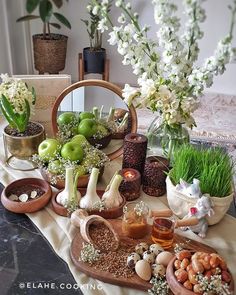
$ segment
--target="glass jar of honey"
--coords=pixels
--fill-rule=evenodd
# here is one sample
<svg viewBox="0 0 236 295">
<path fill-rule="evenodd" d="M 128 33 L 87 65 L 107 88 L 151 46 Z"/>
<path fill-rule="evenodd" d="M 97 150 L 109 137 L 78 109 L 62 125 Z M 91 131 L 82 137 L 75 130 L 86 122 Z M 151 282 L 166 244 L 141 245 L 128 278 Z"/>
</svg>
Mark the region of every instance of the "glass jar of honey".
<svg viewBox="0 0 236 295">
<path fill-rule="evenodd" d="M 145 203 L 141 202 L 133 202 L 126 205 L 123 210 L 124 212 L 122 222 L 122 231 L 125 236 L 135 239 L 137 239 L 145 237 L 149 232 L 150 227 L 148 223 L 149 209 L 147 205 Z"/>
</svg>

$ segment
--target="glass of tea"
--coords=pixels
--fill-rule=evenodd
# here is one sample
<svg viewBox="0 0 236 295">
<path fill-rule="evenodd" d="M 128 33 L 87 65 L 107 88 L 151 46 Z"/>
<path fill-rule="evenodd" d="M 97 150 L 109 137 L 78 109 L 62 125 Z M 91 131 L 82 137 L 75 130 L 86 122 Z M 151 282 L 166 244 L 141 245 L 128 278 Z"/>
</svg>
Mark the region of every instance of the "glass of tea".
<svg viewBox="0 0 236 295">
<path fill-rule="evenodd" d="M 124 206 L 123 210 L 124 212 L 122 222 L 122 231 L 125 236 L 135 239 L 139 239 L 145 237 L 148 233 L 149 235 L 149 226 L 148 222 L 149 210 L 148 206 L 143 202 L 141 201 L 140 203 L 136 202 L 132 202 Z"/>
<path fill-rule="evenodd" d="M 174 236 L 174 229 L 175 225 L 173 221 L 169 219 L 165 218 L 155 218 L 153 222 L 152 233 L 152 239 L 154 243 L 157 243 L 161 245 L 164 249 L 168 249 L 172 247 Z"/>
</svg>

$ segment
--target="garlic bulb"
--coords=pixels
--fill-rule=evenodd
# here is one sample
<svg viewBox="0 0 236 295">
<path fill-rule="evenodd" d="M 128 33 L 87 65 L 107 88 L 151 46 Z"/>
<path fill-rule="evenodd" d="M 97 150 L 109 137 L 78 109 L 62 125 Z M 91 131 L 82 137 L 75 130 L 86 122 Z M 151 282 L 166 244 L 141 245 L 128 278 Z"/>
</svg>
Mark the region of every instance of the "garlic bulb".
<svg viewBox="0 0 236 295">
<path fill-rule="evenodd" d="M 99 169 L 95 168 L 93 168 L 90 176 L 88 185 L 87 189 L 86 194 L 85 196 L 81 198 L 80 204 L 80 208 L 90 210 L 94 207 L 93 206 L 95 203 L 100 201 L 100 197 L 98 195 L 96 191 L 97 181 L 98 181 Z"/>
<path fill-rule="evenodd" d="M 74 180 L 74 168 L 66 168 L 65 188 L 64 190 L 59 193 L 58 194 L 56 198 L 57 203 L 67 208 L 71 205 L 70 204 L 74 203 L 74 205 L 78 204 L 81 197 L 81 195 L 79 191 L 77 190 L 78 172 Z"/>
<path fill-rule="evenodd" d="M 117 174 L 112 180 L 111 184 L 109 185 L 109 189 L 103 194 L 102 199 L 104 202 L 106 208 L 112 208 L 119 207 L 123 200 L 121 196 L 119 191 L 119 187 L 123 179 L 123 178 L 121 175 Z"/>
</svg>

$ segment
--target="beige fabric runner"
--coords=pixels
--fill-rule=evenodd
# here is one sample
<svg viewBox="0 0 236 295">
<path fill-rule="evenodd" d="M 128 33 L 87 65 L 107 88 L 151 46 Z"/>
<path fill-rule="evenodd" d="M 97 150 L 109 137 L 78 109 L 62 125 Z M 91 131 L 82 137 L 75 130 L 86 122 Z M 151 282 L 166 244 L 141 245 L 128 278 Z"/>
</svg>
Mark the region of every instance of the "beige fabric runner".
<svg viewBox="0 0 236 295">
<path fill-rule="evenodd" d="M 26 214 L 39 229 L 51 245 L 55 251 L 68 265 L 70 270 L 76 281 L 81 287 L 84 294 L 92 295 L 97 294 L 136 295 L 142 295 L 144 292 L 116 286 L 97 281 L 78 271 L 73 264 L 70 258 L 70 244 L 75 234 L 76 230 L 70 223 L 70 219 L 56 215 L 51 209 L 50 204 L 46 208 L 38 212 L 31 214 Z M 207 237 L 204 242 L 214 248 L 225 258 L 234 277 L 236 283 L 236 219 L 227 215 L 219 224 L 211 227 L 208 232 Z M 13 170 L 9 168 L 4 164 L 4 160 L 2 139 L 1 137 L 0 160 L 0 179 L 5 186 L 14 180 L 27 177 L 41 177 L 40 172 L 36 170 L 32 172 L 22 172 Z M 115 171 L 121 168 L 121 158 L 108 164 L 99 186 L 101 189 L 108 182 Z M 148 196 L 143 193 L 140 199 L 146 202 L 151 208 L 156 210 L 166 208 L 167 204 L 166 197 L 157 198 Z M 203 242 L 199 237 L 189 231 L 180 233 L 188 237 Z M 96 286 L 94 291 L 94 286 Z"/>
</svg>

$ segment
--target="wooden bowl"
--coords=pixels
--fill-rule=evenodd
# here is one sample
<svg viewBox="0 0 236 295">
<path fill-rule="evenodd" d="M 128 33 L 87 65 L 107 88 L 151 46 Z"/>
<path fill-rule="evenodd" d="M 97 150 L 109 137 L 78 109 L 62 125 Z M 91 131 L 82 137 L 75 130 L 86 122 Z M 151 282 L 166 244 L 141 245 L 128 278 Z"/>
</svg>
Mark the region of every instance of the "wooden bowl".
<svg viewBox="0 0 236 295">
<path fill-rule="evenodd" d="M 46 171 L 45 169 L 41 168 L 40 171 L 41 174 L 44 179 L 53 186 L 57 188 L 58 189 L 63 189 L 65 186 L 65 180 L 60 178 L 60 176 L 56 176 L 56 182 L 54 183 L 51 182 L 54 175 L 51 173 Z M 87 187 L 89 179 L 90 174 L 86 174 L 79 177 L 78 182 L 78 187 Z M 104 172 L 104 167 L 100 168 L 100 171 L 98 179 L 102 179 L 101 178 Z"/>
<path fill-rule="evenodd" d="M 174 274 L 174 263 L 177 258 L 175 256 L 169 263 L 167 267 L 166 274 L 166 279 L 170 288 L 174 295 L 192 295 L 196 294 L 196 293 L 185 288 L 182 284 L 178 282 Z M 228 270 L 231 275 L 232 279 L 230 284 L 230 288 L 233 292 L 234 290 L 234 284 L 233 277 L 229 270 Z"/>
<path fill-rule="evenodd" d="M 4 207 L 10 211 L 17 213 L 30 213 L 35 212 L 41 209 L 47 205 L 50 200 L 52 193 L 52 191 L 50 186 L 47 181 L 37 178 L 24 178 L 15 181 L 9 184 L 3 191 L 1 195 L 1 201 Z M 43 195 L 35 199 L 24 202 L 13 201 L 9 200 L 9 195 L 17 188 L 24 186 L 26 186 L 28 185 L 32 186 L 36 188 L 40 188 L 44 193 Z"/>
<path fill-rule="evenodd" d="M 108 146 L 112 138 L 112 134 L 111 133 L 106 136 L 100 139 L 96 139 L 92 137 L 87 139 L 89 143 L 99 149 L 102 149 Z"/>
<path fill-rule="evenodd" d="M 89 216 L 90 215 L 98 215 L 106 219 L 115 219 L 123 215 L 123 208 L 126 202 L 125 198 L 121 194 L 123 201 L 120 206 L 116 208 L 106 209 L 101 211 L 97 210 L 94 210 L 88 211 Z M 87 189 L 79 188 L 80 194 L 81 192 L 82 198 L 85 194 Z M 103 190 L 97 190 L 97 193 L 100 198 L 101 198 L 105 191 Z"/>
<path fill-rule="evenodd" d="M 126 202 L 125 198 L 122 196 L 123 201 L 121 205 L 117 208 L 113 208 L 100 211 L 99 210 L 95 210 L 87 211 L 89 215 L 98 215 L 106 219 L 115 219 L 123 215 L 123 208 Z M 67 217 L 70 215 L 67 209 L 61 205 L 56 202 L 56 196 L 57 196 L 59 192 L 57 194 L 53 195 L 51 201 L 54 212 L 58 214 L 59 215 Z M 81 192 L 82 198 L 86 193 L 86 188 L 79 188 L 80 194 Z M 100 199 L 104 193 L 104 190 L 97 190 L 97 194 L 99 195 Z"/>
<path fill-rule="evenodd" d="M 124 139 L 126 134 L 128 133 L 125 132 L 115 132 L 114 134 L 113 132 L 111 138 L 114 139 Z"/>
<path fill-rule="evenodd" d="M 66 209 L 68 208 L 66 208 L 61 205 L 57 203 L 56 199 L 57 195 L 63 190 L 61 190 L 55 194 L 54 193 L 51 199 L 51 201 L 52 207 L 55 213 L 61 216 L 68 217 L 70 214 L 68 210 Z"/>
</svg>

